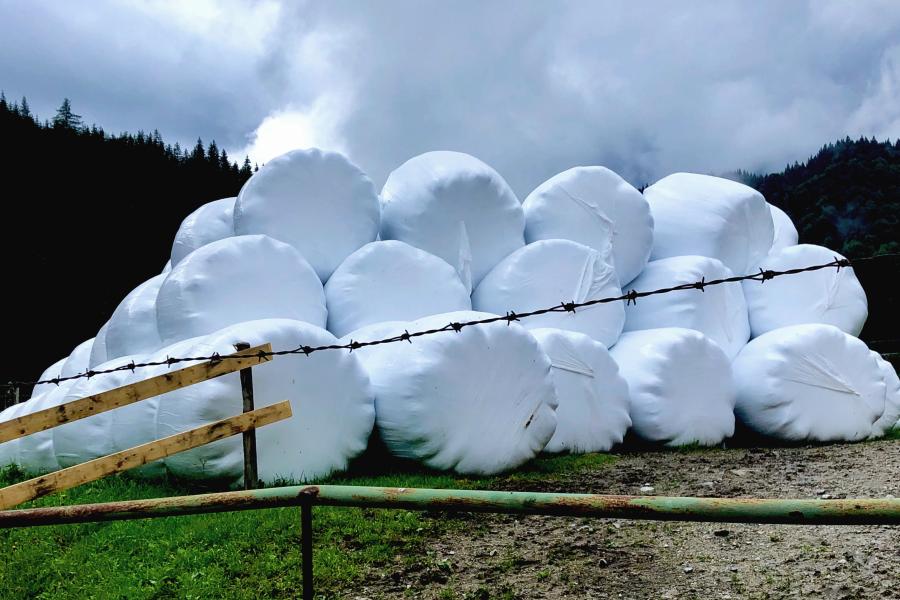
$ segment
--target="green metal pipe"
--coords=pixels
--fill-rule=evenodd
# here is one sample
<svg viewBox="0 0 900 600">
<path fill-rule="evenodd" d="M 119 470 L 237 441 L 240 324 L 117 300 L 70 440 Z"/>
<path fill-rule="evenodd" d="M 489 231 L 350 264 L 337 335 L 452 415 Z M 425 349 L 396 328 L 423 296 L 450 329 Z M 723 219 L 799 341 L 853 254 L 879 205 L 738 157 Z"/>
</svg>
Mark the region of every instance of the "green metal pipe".
<svg viewBox="0 0 900 600">
<path fill-rule="evenodd" d="M 714 522 L 853 525 L 861 524 L 900 525 L 900 499 L 743 499 L 577 494 L 467 490 L 453 490 L 324 485 L 320 486 L 294 486 L 144 500 L 5 511 L 0 512 L 0 528 L 91 522 L 271 508 L 308 504 L 333 506 L 546 515 L 603 518 Z"/>
</svg>

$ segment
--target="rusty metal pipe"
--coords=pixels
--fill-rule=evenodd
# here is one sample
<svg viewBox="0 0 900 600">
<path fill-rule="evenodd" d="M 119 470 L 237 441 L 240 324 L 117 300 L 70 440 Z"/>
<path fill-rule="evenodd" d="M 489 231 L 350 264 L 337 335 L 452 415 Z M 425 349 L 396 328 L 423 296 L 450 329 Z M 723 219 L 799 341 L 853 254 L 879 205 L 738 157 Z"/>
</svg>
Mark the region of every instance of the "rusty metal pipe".
<svg viewBox="0 0 900 600">
<path fill-rule="evenodd" d="M 293 486 L 155 499 L 69 506 L 0 511 L 0 528 L 91 522 L 297 506 L 305 504 L 331 506 L 545 515 L 601 518 L 749 523 L 773 523 L 819 525 L 900 525 L 900 499 L 745 499 L 610 495 L 400 488 L 325 485 L 321 486 Z"/>
</svg>

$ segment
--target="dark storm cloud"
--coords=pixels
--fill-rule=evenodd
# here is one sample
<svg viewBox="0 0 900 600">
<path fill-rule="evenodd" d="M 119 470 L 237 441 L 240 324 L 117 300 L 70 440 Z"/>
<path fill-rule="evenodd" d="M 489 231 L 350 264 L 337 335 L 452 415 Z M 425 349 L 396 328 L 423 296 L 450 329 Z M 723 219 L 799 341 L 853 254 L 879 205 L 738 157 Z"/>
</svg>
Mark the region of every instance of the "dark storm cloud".
<svg viewBox="0 0 900 600">
<path fill-rule="evenodd" d="M 0 85 L 11 95 L 27 94 L 45 117 L 66 94 L 88 119 L 114 130 L 158 127 L 166 137 L 190 143 L 197 135 L 216 139 L 234 155 L 246 149 L 261 161 L 290 146 L 321 145 L 343 149 L 380 184 L 390 170 L 414 154 L 437 148 L 467 151 L 494 165 L 522 196 L 548 176 L 576 164 L 606 164 L 638 185 L 675 170 L 718 172 L 739 168 L 766 170 L 808 157 L 823 143 L 845 135 L 900 136 L 900 2 L 740 2 L 645 3 L 445 2 L 357 2 L 283 3 L 231 1 L 225 2 L 92 4 L 74 9 L 63 3 L 0 3 Z"/>
</svg>

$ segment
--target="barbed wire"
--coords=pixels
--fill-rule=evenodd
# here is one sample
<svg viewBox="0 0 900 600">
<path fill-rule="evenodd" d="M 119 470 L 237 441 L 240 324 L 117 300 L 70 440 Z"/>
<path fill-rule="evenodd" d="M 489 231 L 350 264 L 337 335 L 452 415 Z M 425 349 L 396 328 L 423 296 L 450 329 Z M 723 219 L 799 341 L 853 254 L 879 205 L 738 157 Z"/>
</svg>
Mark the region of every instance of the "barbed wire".
<svg viewBox="0 0 900 600">
<path fill-rule="evenodd" d="M 273 351 L 260 351 L 249 356 L 257 358 L 262 362 L 278 356 L 293 355 L 310 355 L 317 352 L 332 350 L 346 350 L 350 352 L 366 347 L 401 342 L 411 343 L 416 338 L 446 332 L 460 332 L 467 327 L 501 322 L 512 323 L 528 318 L 551 313 L 575 313 L 580 309 L 602 304 L 625 301 L 626 305 L 635 304 L 642 298 L 681 291 L 698 290 L 702 292 L 711 286 L 748 281 L 757 281 L 764 283 L 775 278 L 832 268 L 841 269 L 869 261 L 900 257 L 900 254 L 884 254 L 850 260 L 836 257 L 831 262 L 780 271 L 760 268 L 757 273 L 710 280 L 703 278 L 698 281 L 647 291 L 632 290 L 621 295 L 587 300 L 582 302 L 564 301 L 555 306 L 524 312 L 509 311 L 504 315 L 459 322 L 450 322 L 442 327 L 411 332 L 406 330 L 401 334 L 386 338 L 366 341 L 351 341 L 345 344 L 333 344 L 317 346 L 301 345 L 293 349 Z M 24 387 L 45 384 L 58 385 L 63 382 L 119 372 L 128 371 L 134 372 L 138 369 L 161 366 L 172 366 L 188 362 L 215 362 L 248 357 L 247 353 L 240 356 L 214 354 L 205 356 L 183 357 L 167 357 L 163 360 L 138 363 L 132 362 L 113 368 L 98 370 L 89 369 L 84 372 L 69 376 L 35 381 L 15 381 L 0 385 L 8 387 Z"/>
</svg>

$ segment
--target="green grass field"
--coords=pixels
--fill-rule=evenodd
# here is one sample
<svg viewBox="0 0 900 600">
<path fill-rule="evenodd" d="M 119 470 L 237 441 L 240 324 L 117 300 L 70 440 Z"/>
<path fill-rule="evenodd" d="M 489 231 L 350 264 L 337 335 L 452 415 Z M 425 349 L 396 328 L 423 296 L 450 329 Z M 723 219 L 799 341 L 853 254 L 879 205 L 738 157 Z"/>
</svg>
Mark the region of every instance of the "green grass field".
<svg viewBox="0 0 900 600">
<path fill-rule="evenodd" d="M 50 599 L 163 598 L 295 598 L 301 588 L 300 565 L 300 512 L 298 507 L 145 520 L 7 530 L 0 530 L 0 596 L 5 600 L 32 598 Z M 408 557 L 421 557 L 426 541 L 444 532 L 466 526 L 466 522 L 409 511 L 315 507 L 314 512 L 314 567 L 317 595 L 331 598 L 339 587 L 345 589 L 371 568 L 382 568 L 388 573 Z M 616 459 L 609 454 L 541 457 L 511 475 L 474 480 L 397 464 L 388 474 L 374 475 L 360 468 L 318 483 L 384 486 L 444 488 L 498 488 L 535 481 L 548 482 L 574 472 L 600 468 Z M 21 506 L 52 506 L 178 495 L 208 491 L 178 483 L 150 483 L 123 476 L 115 476 Z M 23 473 L 9 469 L 0 472 L 0 487 L 26 479 Z"/>
</svg>

